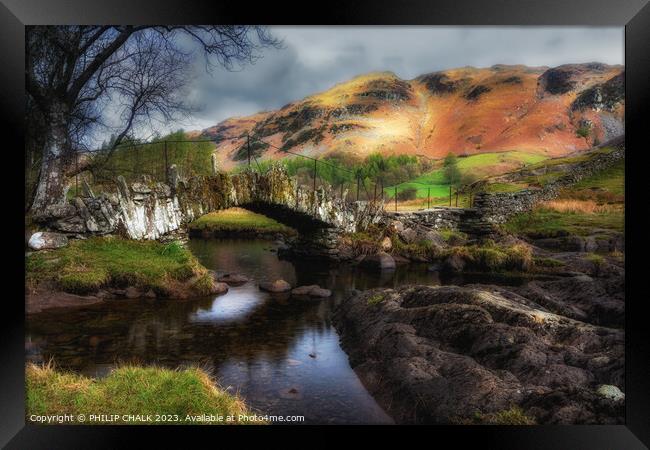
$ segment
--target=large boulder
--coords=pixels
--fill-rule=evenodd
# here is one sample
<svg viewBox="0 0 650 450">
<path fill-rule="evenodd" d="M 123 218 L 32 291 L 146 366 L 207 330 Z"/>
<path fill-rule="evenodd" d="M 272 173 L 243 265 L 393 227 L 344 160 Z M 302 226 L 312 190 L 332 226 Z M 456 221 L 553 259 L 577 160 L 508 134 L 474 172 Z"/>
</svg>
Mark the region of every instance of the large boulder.
<svg viewBox="0 0 650 450">
<path fill-rule="evenodd" d="M 284 280 L 280 279 L 271 282 L 262 282 L 258 285 L 260 290 L 272 293 L 282 293 L 287 292 L 291 290 L 291 285 Z"/>
<path fill-rule="evenodd" d="M 28 246 L 32 249 L 36 250 L 55 249 L 60 248 L 68 245 L 68 238 L 64 234 L 51 232 L 36 232 L 29 237 Z"/>
<path fill-rule="evenodd" d="M 412 228 L 406 228 L 402 231 L 398 233 L 399 238 L 408 244 L 413 243 L 415 243 L 419 238 L 417 231 Z"/>
<path fill-rule="evenodd" d="M 42 210 L 34 214 L 34 220 L 40 222 L 47 222 L 70 217 L 76 215 L 77 210 L 73 204 L 67 203 L 62 203 L 58 204 L 49 205 Z"/>
<path fill-rule="evenodd" d="M 625 334 L 623 330 L 596 326 L 555 314 L 528 299 L 500 286 L 403 286 L 396 289 L 374 289 L 355 293 L 336 307 L 333 320 L 352 367 L 372 395 L 398 423 L 417 423 L 432 424 L 461 423 L 500 414 L 518 406 L 527 418 L 540 424 L 616 424 L 624 421 L 624 404 L 619 386 L 624 386 L 624 362 Z"/>
<path fill-rule="evenodd" d="M 390 270 L 395 269 L 396 265 L 394 258 L 389 254 L 382 251 L 375 254 L 365 256 L 361 261 L 360 264 L 363 267 L 371 269 Z"/>
</svg>

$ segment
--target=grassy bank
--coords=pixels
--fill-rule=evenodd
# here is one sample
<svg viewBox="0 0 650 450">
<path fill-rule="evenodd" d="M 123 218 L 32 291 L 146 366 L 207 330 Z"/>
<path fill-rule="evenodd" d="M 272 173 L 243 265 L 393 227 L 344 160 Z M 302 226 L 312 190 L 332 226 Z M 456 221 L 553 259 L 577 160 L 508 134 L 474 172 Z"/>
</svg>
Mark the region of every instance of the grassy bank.
<svg viewBox="0 0 650 450">
<path fill-rule="evenodd" d="M 570 234 L 582 236 L 589 235 L 601 230 L 620 232 L 624 232 L 624 160 L 621 160 L 610 168 L 585 179 L 567 189 L 564 189 L 556 199 L 542 203 L 532 211 L 516 215 L 505 224 L 505 230 L 511 233 L 533 237 L 552 237 Z"/>
<path fill-rule="evenodd" d="M 51 283 L 56 288 L 66 292 L 81 294 L 91 293 L 105 287 L 125 287 L 132 286 L 144 291 L 151 289 L 158 295 L 168 296 L 177 295 L 179 290 L 190 290 L 199 295 L 207 295 L 211 286 L 212 279 L 207 271 L 186 248 L 177 243 L 164 244 L 153 241 L 135 241 L 112 237 L 97 237 L 84 240 L 74 240 L 66 247 L 57 250 L 33 253 L 26 260 L 26 278 L 28 287 L 35 288 L 44 283 Z"/>
<path fill-rule="evenodd" d="M 199 231 L 204 231 L 214 233 L 235 233 L 239 232 L 250 233 L 279 233 L 287 235 L 295 234 L 295 230 L 263 215 L 259 214 L 240 208 L 235 207 L 205 215 L 196 220 L 189 225 L 190 230 Z"/>
<path fill-rule="evenodd" d="M 39 366 L 31 364 L 26 367 L 26 415 L 28 422 L 31 415 L 51 415 L 72 414 L 74 418 L 85 414 L 86 424 L 108 423 L 153 424 L 200 424 L 251 423 L 238 420 L 240 415 L 251 415 L 241 399 L 218 388 L 205 372 L 197 368 L 181 370 L 172 370 L 155 367 L 124 366 L 116 369 L 105 378 L 95 379 L 72 373 L 55 370 L 51 365 Z M 224 418 L 213 422 L 193 421 L 186 416 L 199 416 L 203 414 Z M 116 421 L 102 420 L 90 422 L 90 415 L 118 415 Z M 124 415 L 151 416 L 152 420 L 126 421 Z M 176 420 L 156 422 L 156 417 L 167 415 Z M 234 416 L 234 421 L 226 422 L 226 416 Z"/>
</svg>

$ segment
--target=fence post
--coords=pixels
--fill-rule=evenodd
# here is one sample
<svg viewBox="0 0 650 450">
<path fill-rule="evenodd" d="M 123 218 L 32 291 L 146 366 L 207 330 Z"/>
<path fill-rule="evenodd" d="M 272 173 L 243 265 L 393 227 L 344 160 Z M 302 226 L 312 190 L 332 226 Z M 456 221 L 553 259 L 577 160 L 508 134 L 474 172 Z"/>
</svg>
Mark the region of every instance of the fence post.
<svg viewBox="0 0 650 450">
<path fill-rule="evenodd" d="M 360 182 L 360 177 L 361 176 L 357 175 L 357 186 L 356 201 L 359 201 Z"/>
<path fill-rule="evenodd" d="M 395 186 L 394 191 L 394 196 L 395 208 L 395 212 L 397 212 L 397 186 Z"/>
<path fill-rule="evenodd" d="M 430 209 L 430 187 L 428 187 L 427 202 L 427 209 Z"/>
<path fill-rule="evenodd" d="M 251 160 L 250 143 L 250 136 L 247 132 L 247 147 L 248 163 L 249 168 L 251 164 Z"/>
</svg>

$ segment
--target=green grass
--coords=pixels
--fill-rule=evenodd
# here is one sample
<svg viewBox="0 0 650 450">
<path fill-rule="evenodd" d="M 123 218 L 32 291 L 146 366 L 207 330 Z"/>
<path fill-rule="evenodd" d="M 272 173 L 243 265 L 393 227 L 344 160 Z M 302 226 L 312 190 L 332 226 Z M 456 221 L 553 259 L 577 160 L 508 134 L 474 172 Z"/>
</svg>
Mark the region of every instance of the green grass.
<svg viewBox="0 0 650 450">
<path fill-rule="evenodd" d="M 223 417 L 222 421 L 216 419 L 212 424 L 238 423 L 239 415 L 251 415 L 241 399 L 218 388 L 205 372 L 197 368 L 190 368 L 183 370 L 172 370 L 155 367 L 143 367 L 128 365 L 117 368 L 104 378 L 96 379 L 72 373 L 55 370 L 51 364 L 40 366 L 29 364 L 26 369 L 26 417 L 28 422 L 31 415 L 53 415 L 72 414 L 76 419 L 82 413 L 86 419 L 85 424 L 109 423 L 152 424 L 205 424 L 209 422 L 193 422 L 187 419 L 187 415 L 197 416 L 202 414 Z M 116 421 L 89 421 L 91 415 L 119 415 Z M 151 416 L 152 421 L 126 421 L 124 415 Z M 179 421 L 156 422 L 156 416 L 177 416 Z M 226 423 L 225 416 L 234 416 L 234 421 Z"/>
<path fill-rule="evenodd" d="M 616 149 L 609 147 L 605 147 L 603 148 L 597 148 L 576 156 L 570 156 L 547 159 L 542 161 L 536 162 L 526 167 L 526 170 L 531 169 L 537 169 L 545 167 L 549 167 L 566 164 L 573 164 L 586 161 L 598 155 L 610 153 Z"/>
<path fill-rule="evenodd" d="M 529 212 L 518 214 L 511 218 L 504 226 L 505 230 L 511 233 L 528 236 L 532 238 L 553 237 L 561 236 L 570 234 L 584 236 L 592 234 L 597 229 L 619 232 L 624 232 L 624 196 L 625 160 L 620 160 L 610 167 L 590 177 L 584 179 L 572 186 L 561 191 L 558 200 L 569 200 L 592 201 L 599 205 L 608 204 L 603 212 L 561 212 L 542 205 Z M 591 153 L 603 153 L 612 149 L 598 149 Z M 558 176 L 563 172 L 557 172 L 554 176 Z M 587 158 L 584 154 L 581 158 Z"/>
<path fill-rule="evenodd" d="M 624 214 L 622 210 L 609 212 L 595 213 L 560 212 L 543 208 L 537 208 L 532 211 L 516 215 L 503 225 L 505 230 L 512 234 L 525 235 L 533 238 L 556 237 L 571 234 L 582 236 L 591 235 L 594 229 L 601 229 L 624 232 Z"/>
<path fill-rule="evenodd" d="M 529 187 L 525 184 L 521 183 L 491 183 L 486 186 L 486 191 L 492 193 L 501 193 L 516 192 Z"/>
<path fill-rule="evenodd" d="M 533 262 L 535 266 L 540 267 L 553 268 L 562 267 L 566 265 L 565 263 L 559 260 L 553 258 L 541 257 L 534 257 Z"/>
<path fill-rule="evenodd" d="M 536 423 L 534 418 L 525 414 L 521 408 L 515 406 L 508 409 L 492 413 L 483 413 L 477 412 L 471 419 L 458 421 L 459 424 L 470 425 L 535 425 Z"/>
<path fill-rule="evenodd" d="M 375 294 L 368 298 L 367 303 L 369 305 L 376 305 L 380 303 L 384 300 L 384 298 L 383 294 Z"/>
<path fill-rule="evenodd" d="M 463 242 L 467 240 L 468 236 L 464 233 L 456 230 L 450 229 L 440 229 L 438 231 L 444 240 L 446 242 L 451 245 L 455 245 Z"/>
<path fill-rule="evenodd" d="M 533 261 L 531 249 L 525 245 L 518 244 L 510 246 L 502 246 L 494 244 L 493 242 L 488 241 L 480 245 L 454 246 L 446 252 L 445 256 L 456 256 L 462 258 L 465 262 L 468 269 L 490 272 L 506 272 L 511 271 L 526 272 L 532 267 Z"/>
<path fill-rule="evenodd" d="M 606 191 L 619 196 L 624 195 L 625 164 L 625 160 L 621 160 L 607 169 L 600 172 L 588 178 L 584 179 L 572 186 L 571 191 L 592 190 L 597 189 Z"/>
<path fill-rule="evenodd" d="M 263 215 L 259 214 L 240 208 L 230 208 L 225 210 L 214 212 L 201 217 L 190 224 L 189 228 L 193 230 L 205 230 L 213 232 L 217 231 L 238 232 L 280 233 L 285 234 L 295 234 L 295 230 Z"/>
<path fill-rule="evenodd" d="M 74 240 L 66 247 L 52 251 L 32 253 L 26 260 L 26 277 L 28 284 L 36 284 L 46 281 L 53 281 L 63 291 L 81 294 L 92 292 L 104 286 L 135 286 L 143 290 L 152 289 L 158 293 L 165 294 L 168 290 L 170 283 L 186 281 L 195 276 L 200 281 L 207 276 L 207 270 L 199 264 L 192 254 L 178 243 L 163 244 L 153 241 L 135 241 L 112 237 L 96 237 L 84 240 Z"/>
<path fill-rule="evenodd" d="M 546 157 L 540 155 L 517 151 L 485 153 L 458 158 L 458 167 L 462 173 L 472 173 L 481 176 L 489 175 L 495 166 L 502 164 L 519 164 L 524 165 L 535 164 L 546 159 Z M 449 190 L 449 185 L 446 183 L 442 167 L 433 171 L 403 183 L 397 185 L 397 193 L 401 192 L 406 189 L 411 188 L 417 190 L 417 198 L 425 198 L 430 194 L 432 198 L 436 198 L 435 204 L 444 204 L 448 202 Z M 395 186 L 391 186 L 384 189 L 385 193 L 390 196 L 394 195 L 395 191 Z"/>
</svg>

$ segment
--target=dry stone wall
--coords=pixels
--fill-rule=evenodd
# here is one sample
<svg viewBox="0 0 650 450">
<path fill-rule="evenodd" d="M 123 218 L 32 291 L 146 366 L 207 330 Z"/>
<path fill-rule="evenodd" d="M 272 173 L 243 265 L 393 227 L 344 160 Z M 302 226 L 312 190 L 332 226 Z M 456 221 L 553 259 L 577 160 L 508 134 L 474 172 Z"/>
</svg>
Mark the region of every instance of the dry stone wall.
<svg viewBox="0 0 650 450">
<path fill-rule="evenodd" d="M 538 189 L 526 189 L 515 192 L 505 193 L 483 193 L 477 194 L 474 200 L 474 206 L 481 211 L 483 218 L 488 222 L 496 224 L 505 222 L 514 214 L 531 210 L 537 203 L 557 197 L 561 190 L 599 172 L 605 170 L 624 158 L 625 154 L 624 146 L 607 153 L 603 153 L 579 163 L 554 168 L 557 170 L 566 171 L 564 175 Z"/>
</svg>

